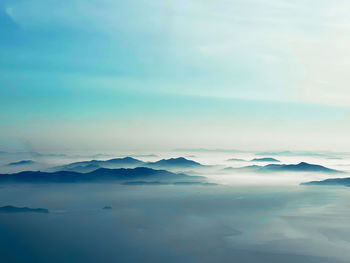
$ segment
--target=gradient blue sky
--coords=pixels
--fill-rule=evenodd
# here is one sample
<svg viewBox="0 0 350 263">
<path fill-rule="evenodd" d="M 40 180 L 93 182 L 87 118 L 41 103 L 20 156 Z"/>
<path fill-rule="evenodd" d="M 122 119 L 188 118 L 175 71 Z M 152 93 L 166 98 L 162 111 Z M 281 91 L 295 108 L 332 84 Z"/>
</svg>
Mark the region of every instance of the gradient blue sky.
<svg viewBox="0 0 350 263">
<path fill-rule="evenodd" d="M 252 149 L 283 149 L 346 150 L 350 148 L 350 117 L 349 113 L 350 99 L 349 85 L 350 81 L 350 3 L 346 1 L 301 0 L 289 1 L 276 0 L 176 1 L 135 0 L 131 1 L 87 0 L 54 1 L 50 0 L 5 0 L 0 3 L 0 150 L 25 149 L 40 151 L 78 151 L 153 150 L 183 147 L 202 147 Z"/>
</svg>

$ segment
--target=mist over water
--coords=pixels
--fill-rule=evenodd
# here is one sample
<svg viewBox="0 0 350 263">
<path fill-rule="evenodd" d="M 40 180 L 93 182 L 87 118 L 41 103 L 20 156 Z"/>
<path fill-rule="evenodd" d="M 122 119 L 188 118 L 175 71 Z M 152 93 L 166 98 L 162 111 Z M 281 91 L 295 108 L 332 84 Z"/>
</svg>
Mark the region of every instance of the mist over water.
<svg viewBox="0 0 350 263">
<path fill-rule="evenodd" d="M 209 181 L 219 185 L 122 185 L 115 183 L 45 184 L 0 184 L 0 206 L 11 205 L 19 207 L 49 208 L 50 214 L 24 213 L 0 213 L 0 248 L 1 262 L 249 262 L 348 262 L 350 258 L 347 252 L 350 248 L 350 229 L 348 222 L 350 207 L 347 201 L 350 196 L 348 189 L 344 187 L 320 187 L 300 186 L 299 183 L 333 175 L 322 175 L 315 173 L 279 173 L 275 174 L 231 173 L 221 173 L 222 167 L 251 165 L 227 161 L 228 157 L 250 160 L 255 156 L 250 153 L 191 153 L 192 159 L 208 165 L 221 164 L 215 168 L 196 172 L 206 175 Z M 322 164 L 332 168 L 345 167 L 346 159 L 332 159 L 302 156 L 274 156 L 285 163 L 295 163 L 299 161 L 307 161 Z M 152 160 L 161 157 L 143 157 Z M 102 209 L 108 205 L 113 209 Z"/>
<path fill-rule="evenodd" d="M 288 0 L 164 1 L 76 0 L 72 1 L 22 0 L 0 0 L 0 263 L 161 263 L 165 262 L 206 263 L 333 263 L 350 262 L 350 187 L 350 94 L 349 89 L 350 1 Z"/>
</svg>

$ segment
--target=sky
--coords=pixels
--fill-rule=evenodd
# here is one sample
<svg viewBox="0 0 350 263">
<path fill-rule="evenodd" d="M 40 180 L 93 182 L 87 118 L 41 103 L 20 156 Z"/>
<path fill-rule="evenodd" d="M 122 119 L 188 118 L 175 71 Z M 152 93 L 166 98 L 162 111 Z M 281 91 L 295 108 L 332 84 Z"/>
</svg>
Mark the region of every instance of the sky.
<svg viewBox="0 0 350 263">
<path fill-rule="evenodd" d="M 350 2 L 343 0 L 334 2 L 322 0 L 249 0 L 203 1 L 134 0 L 130 1 L 108 0 L 77 0 L 63 1 L 41 0 L 0 0 L 0 150 L 32 150 L 45 152 L 86 151 L 147 151 L 189 147 L 225 148 L 253 150 L 316 150 L 345 151 L 350 148 L 350 99 L 348 70 L 350 65 Z"/>
</svg>

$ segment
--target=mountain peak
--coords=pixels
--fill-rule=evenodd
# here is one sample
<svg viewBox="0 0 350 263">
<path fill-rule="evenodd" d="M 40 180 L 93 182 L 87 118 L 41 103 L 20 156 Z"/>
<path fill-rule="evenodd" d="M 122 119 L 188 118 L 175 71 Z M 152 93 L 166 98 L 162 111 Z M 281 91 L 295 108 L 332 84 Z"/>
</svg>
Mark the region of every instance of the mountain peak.
<svg viewBox="0 0 350 263">
<path fill-rule="evenodd" d="M 148 166 L 158 166 L 162 165 L 166 166 L 187 167 L 201 166 L 201 164 L 192 160 L 187 159 L 183 157 L 179 157 L 177 158 L 164 159 L 154 162 L 148 163 L 147 167 Z"/>
</svg>

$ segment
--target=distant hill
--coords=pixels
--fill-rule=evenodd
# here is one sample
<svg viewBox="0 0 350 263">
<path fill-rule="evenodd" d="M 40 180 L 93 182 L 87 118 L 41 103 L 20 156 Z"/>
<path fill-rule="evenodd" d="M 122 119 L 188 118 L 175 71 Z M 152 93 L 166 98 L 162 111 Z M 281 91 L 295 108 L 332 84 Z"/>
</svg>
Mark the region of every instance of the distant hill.
<svg viewBox="0 0 350 263">
<path fill-rule="evenodd" d="M 284 164 L 272 164 L 264 166 L 259 169 L 259 172 L 308 172 L 312 172 L 333 173 L 341 173 L 341 171 L 336 170 L 325 167 L 320 165 L 311 164 L 304 162 L 302 162 L 298 164 L 292 164 L 288 165 Z"/>
<path fill-rule="evenodd" d="M 71 163 L 66 165 L 58 166 L 48 169 L 48 172 L 67 171 L 72 171 L 82 173 L 88 173 L 101 168 L 117 169 L 120 168 L 129 168 L 144 167 L 162 169 L 172 169 L 176 168 L 180 169 L 187 168 L 200 167 L 201 164 L 191 160 L 181 157 L 178 158 L 164 159 L 154 162 L 146 162 L 130 157 L 126 157 L 124 158 L 118 158 L 107 160 L 96 160 L 77 162 Z"/>
<path fill-rule="evenodd" d="M 164 170 L 159 170 L 143 167 L 136 167 L 138 168 L 127 169 L 123 168 L 117 169 L 100 168 L 94 171 L 86 173 L 82 173 L 70 171 L 47 172 L 33 171 L 28 171 L 12 174 L 0 174 L 0 183 L 11 182 L 36 183 L 44 182 L 51 183 L 64 183 L 87 182 L 100 182 L 123 181 L 128 181 L 136 179 L 139 180 L 161 180 L 165 181 L 184 180 L 188 179 L 195 180 L 202 180 L 204 177 L 196 176 L 190 176 L 183 174 L 174 173 Z"/>
<path fill-rule="evenodd" d="M 16 166 L 29 165 L 36 164 L 36 162 L 31 160 L 20 160 L 22 161 L 14 162 L 7 164 L 7 166 Z"/>
<path fill-rule="evenodd" d="M 250 161 L 252 162 L 280 162 L 280 161 L 274 158 L 255 158 Z"/>
<path fill-rule="evenodd" d="M 190 168 L 202 166 L 200 163 L 181 157 L 178 158 L 164 159 L 154 162 L 150 162 L 146 163 L 146 166 L 148 167 L 152 167 L 171 168 Z"/>
<path fill-rule="evenodd" d="M 49 213 L 49 211 L 48 209 L 40 208 L 34 208 L 22 207 L 18 207 L 7 205 L 9 206 L 4 206 L 0 207 L 0 213 L 47 213 L 45 214 Z"/>
<path fill-rule="evenodd" d="M 232 171 L 237 170 L 235 171 L 257 172 L 311 172 L 332 173 L 342 173 L 342 171 L 340 171 L 332 169 L 319 165 L 310 164 L 305 162 L 302 162 L 298 164 L 271 164 L 264 166 L 259 166 L 255 165 L 236 168 L 229 167 L 224 169 L 226 171 Z"/>
<path fill-rule="evenodd" d="M 101 162 L 109 164 L 124 164 L 122 165 L 129 164 L 136 165 L 143 164 L 144 162 L 140 160 L 130 157 L 126 157 L 122 158 L 116 158 L 105 161 L 99 161 Z"/>
<path fill-rule="evenodd" d="M 337 185 L 350 187 L 350 178 L 336 178 L 332 179 L 328 179 L 320 181 L 313 181 L 300 184 L 302 185 L 312 185 L 329 186 L 333 186 Z"/>
<path fill-rule="evenodd" d="M 112 169 L 117 168 L 135 168 L 139 166 L 143 166 L 145 164 L 143 161 L 130 157 L 125 157 L 123 158 L 117 158 L 106 160 L 95 160 L 76 162 L 65 165 L 58 166 L 48 169 L 49 172 L 64 171 L 71 171 L 85 173 L 91 172 L 100 168 L 108 168 Z"/>
</svg>

